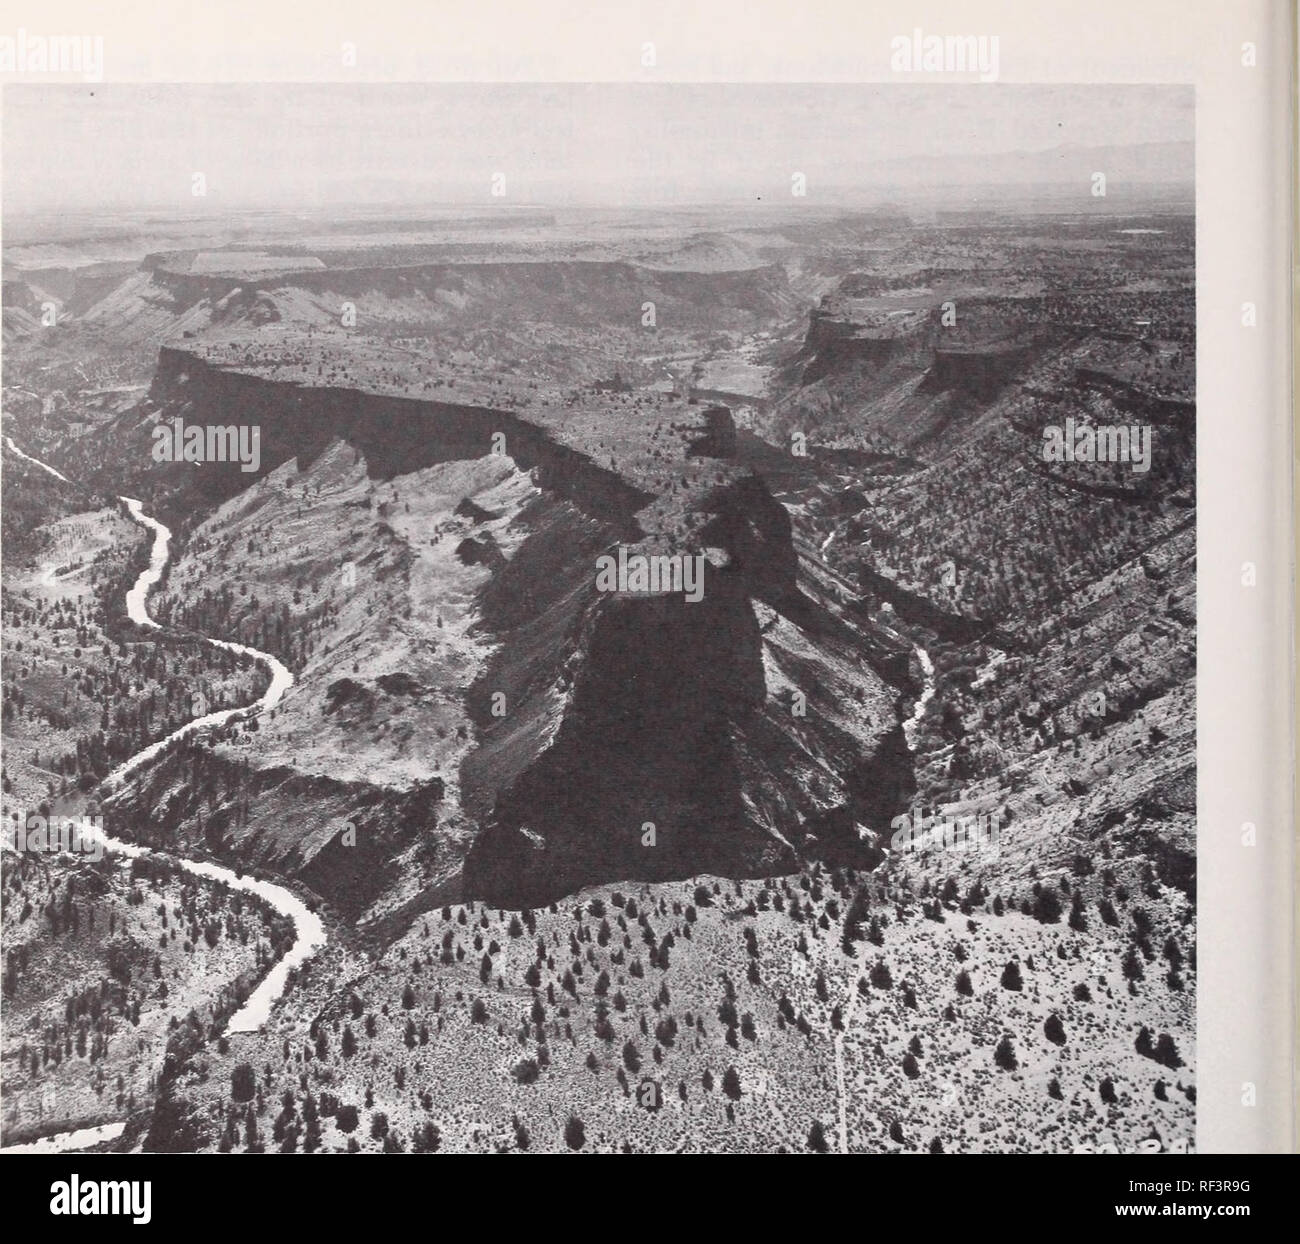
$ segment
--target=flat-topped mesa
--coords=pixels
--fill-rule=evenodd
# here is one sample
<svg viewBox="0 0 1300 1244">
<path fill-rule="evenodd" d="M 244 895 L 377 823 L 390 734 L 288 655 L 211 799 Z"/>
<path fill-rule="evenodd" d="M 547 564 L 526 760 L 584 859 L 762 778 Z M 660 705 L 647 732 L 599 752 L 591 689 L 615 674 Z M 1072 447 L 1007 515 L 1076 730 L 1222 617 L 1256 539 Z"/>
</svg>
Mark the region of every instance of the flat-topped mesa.
<svg viewBox="0 0 1300 1244">
<path fill-rule="evenodd" d="M 809 316 L 809 326 L 801 354 L 807 358 L 801 377 L 802 383 L 809 384 L 847 364 L 858 362 L 879 366 L 907 356 L 917 349 L 923 321 L 911 316 L 881 325 L 865 325 L 844 314 L 842 309 L 814 309 Z"/>
<path fill-rule="evenodd" d="M 937 283 L 912 288 L 909 281 L 900 290 L 857 273 L 809 313 L 809 323 L 800 357 L 805 360 L 800 382 L 808 385 L 846 365 L 865 364 L 872 370 L 903 362 L 928 373 L 930 387 L 966 389 L 985 395 L 999 386 L 1031 355 L 1046 321 L 1041 298 L 995 298 L 957 282 L 954 274 L 918 274 Z"/>
<path fill-rule="evenodd" d="M 227 499 L 294 456 L 304 468 L 338 438 L 350 443 L 364 456 L 370 475 L 387 479 L 445 461 L 482 457 L 495 452 L 509 455 L 523 470 L 535 470 L 538 484 L 563 496 L 589 516 L 613 523 L 633 536 L 638 530 L 633 516 L 653 498 L 615 471 L 598 465 L 589 454 L 560 440 L 556 430 L 504 409 L 333 386 L 316 386 L 258 375 L 239 366 L 214 363 L 187 349 L 163 346 L 149 398 L 165 420 L 180 412 L 186 424 L 254 425 L 261 429 L 259 471 L 249 475 L 236 463 L 204 463 L 204 471 L 190 473 L 190 483 L 214 501 Z"/>
<path fill-rule="evenodd" d="M 935 347 L 931 379 L 935 387 L 960 389 L 981 397 L 989 398 L 1011 380 L 1031 356 L 1035 343 L 1031 338 L 1017 337 L 988 342 Z"/>
<path fill-rule="evenodd" d="M 461 323 L 507 312 L 521 321 L 543 320 L 556 325 L 602 328 L 639 321 L 644 302 L 650 302 L 679 329 L 756 331 L 794 311 L 798 304 L 782 263 L 765 263 L 702 271 L 653 266 L 616 257 L 597 248 L 588 254 L 543 258 L 535 256 L 469 258 L 462 248 L 435 245 L 401 248 L 407 262 L 395 263 L 392 249 L 360 246 L 343 252 L 323 247 L 319 255 L 236 251 L 182 252 L 148 257 L 142 267 L 153 291 L 185 308 L 204 302 L 220 313 L 214 324 L 229 324 L 231 319 L 218 304 L 230 298 L 238 306 L 267 296 L 292 318 L 296 298 L 333 309 L 344 299 L 360 306 L 417 299 L 426 310 L 431 303 Z"/>
</svg>

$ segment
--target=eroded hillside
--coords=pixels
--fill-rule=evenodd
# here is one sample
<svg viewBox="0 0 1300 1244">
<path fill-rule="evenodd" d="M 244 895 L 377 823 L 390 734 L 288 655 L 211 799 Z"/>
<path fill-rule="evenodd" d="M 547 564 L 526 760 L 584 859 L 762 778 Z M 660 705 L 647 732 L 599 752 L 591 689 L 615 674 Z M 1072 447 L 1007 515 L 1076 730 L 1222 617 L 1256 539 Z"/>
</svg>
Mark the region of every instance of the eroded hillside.
<svg viewBox="0 0 1300 1244">
<path fill-rule="evenodd" d="M 729 441 L 716 446 L 699 408 L 661 397 L 610 426 L 591 399 L 558 418 L 345 390 L 306 388 L 172 350 L 163 357 L 141 430 L 174 418 L 207 423 L 229 409 L 263 427 L 260 477 L 190 530 L 156 611 L 168 626 L 244 642 L 279 655 L 298 681 L 275 711 L 214 743 L 184 744 L 121 797 L 120 808 L 165 808 L 147 832 L 159 844 L 203 840 L 211 848 L 295 874 L 354 916 L 476 894 L 507 905 L 545 901 L 601 879 L 686 877 L 705 868 L 751 876 L 788 870 L 816 856 L 860 863 L 880 859 L 876 839 L 910 788 L 910 764 L 894 708 L 906 672 L 901 643 L 871 633 L 842 606 L 843 587 L 799 560 L 789 515 Z M 704 558 L 702 598 L 596 590 L 596 558 L 624 546 L 630 553 Z M 225 492 L 248 481 L 236 464 L 218 465 L 203 487 Z M 181 512 L 193 489 L 155 494 L 162 513 Z"/>
<path fill-rule="evenodd" d="M 787 1149 L 936 1152 L 1187 1143 L 1195 1101 L 1195 422 L 1189 220 L 1180 217 L 943 224 L 844 214 L 823 221 L 609 233 L 588 245 L 536 241 L 553 220 L 498 221 L 495 241 L 340 232 L 243 244 L 215 238 L 69 274 L 29 272 L 5 315 L 17 362 L 8 424 L 77 484 L 49 482 L 6 454 L 6 792 L 102 812 L 124 838 L 281 880 L 327 919 L 329 943 L 293 973 L 265 1031 L 222 1033 L 223 1018 L 285 932 L 208 889 L 149 874 L 162 923 L 182 918 L 203 988 L 165 953 L 157 967 L 193 1005 L 143 998 L 141 1026 L 176 1020 L 166 1059 L 145 1050 L 115 1097 L 93 1081 L 63 1122 L 132 1115 L 127 1142 L 160 1149 Z M 33 900 L 21 941 L 85 902 L 117 928 L 144 889 L 127 871 L 34 877 L 6 865 L 6 887 Z M 283 661 L 293 680 L 276 704 L 176 742 L 110 792 L 95 791 L 108 765 L 205 708 L 253 701 L 266 672 L 209 646 L 233 640 Z M 121 601 L 147 546 L 113 499 L 125 492 L 172 529 L 170 559 L 148 606 L 158 632 L 124 623 Z M 124 981 L 111 1006 L 54 1019 L 25 994 L 43 1060 L 132 1016 Z M 153 448 L 188 429 L 258 429 L 256 461 L 159 460 Z M 689 559 L 703 590 L 601 582 L 603 557 Z M 1133 455 L 1110 461 L 1045 458 L 1049 431 L 1133 429 Z M 993 850 L 896 840 L 901 815 L 978 826 Z M 31 1035 L 5 1053 L 33 1071 L 10 1118 L 41 1131 Z M 51 293 L 68 315 L 42 340 L 36 315 Z M 81 727 L 98 695 L 114 699 L 98 737 Z"/>
</svg>

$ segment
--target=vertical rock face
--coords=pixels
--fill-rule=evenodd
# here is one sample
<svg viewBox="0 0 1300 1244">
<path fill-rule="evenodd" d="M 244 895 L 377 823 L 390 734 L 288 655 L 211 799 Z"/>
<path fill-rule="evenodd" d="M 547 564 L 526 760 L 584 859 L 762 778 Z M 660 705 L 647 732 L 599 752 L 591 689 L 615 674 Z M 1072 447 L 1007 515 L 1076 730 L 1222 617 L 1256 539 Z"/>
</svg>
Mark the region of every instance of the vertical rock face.
<svg viewBox="0 0 1300 1244">
<path fill-rule="evenodd" d="M 620 881 L 661 881 L 698 875 L 763 876 L 791 870 L 801 855 L 868 866 L 880 858 L 856 826 L 884 827 L 910 792 L 911 764 L 892 707 L 894 694 L 868 666 L 863 634 L 827 608 L 823 584 L 808 579 L 794 548 L 790 516 L 758 477 L 744 475 L 700 498 L 707 519 L 692 539 L 709 549 L 700 601 L 681 594 L 600 594 L 592 573 L 578 574 L 576 553 L 557 568 L 554 549 L 522 547 L 484 596 L 510 583 L 511 609 L 486 611 L 497 624 L 500 659 L 475 690 L 480 702 L 505 687 L 510 712 L 499 720 L 479 712 L 480 744 L 461 767 L 461 788 L 480 829 L 464 863 L 463 890 L 469 896 L 507 907 L 543 905 L 588 885 Z M 792 710 L 796 689 L 811 702 L 806 716 Z"/>
<path fill-rule="evenodd" d="M 606 598 L 597 602 L 587 617 L 580 664 L 563 720 L 551 746 L 499 797 L 465 864 L 465 891 L 493 903 L 538 905 L 595 882 L 628 877 L 653 881 L 707 872 L 742 875 L 775 870 L 784 863 L 782 847 L 745 818 L 732 729 L 761 709 L 765 694 L 759 632 L 741 571 L 717 570 L 707 579 L 703 600 L 689 603 L 680 593 L 648 598 Z"/>
<path fill-rule="evenodd" d="M 797 562 L 788 515 L 759 478 L 748 475 L 714 490 L 702 503 L 709 516 L 697 539 L 717 551 L 703 566 L 703 598 L 691 602 L 682 591 L 653 595 L 600 595 L 590 578 L 581 590 L 585 601 L 565 667 L 573 679 L 556 729 L 531 761 L 498 770 L 513 774 L 483 801 L 483 827 L 466 860 L 465 892 L 506 905 L 541 904 L 589 884 L 623 878 L 661 880 L 707 872 L 749 876 L 784 870 L 794 862 L 789 847 L 754 820 L 744 795 L 745 773 L 736 738 L 762 713 L 767 694 L 760 632 L 752 601 L 795 602 Z M 473 789 L 487 766 L 470 759 L 464 785 Z"/>
<path fill-rule="evenodd" d="M 989 401 L 998 391 L 1012 380 L 1018 368 L 1023 365 L 1033 349 L 1031 341 L 1013 341 L 993 344 L 983 348 L 936 349 L 930 379 L 934 388 L 957 388 Z"/>
<path fill-rule="evenodd" d="M 304 468 L 338 438 L 359 449 L 372 476 L 386 479 L 440 462 L 482 457 L 494 451 L 494 438 L 502 437 L 511 457 L 525 470 L 536 470 L 538 484 L 567 498 L 585 513 L 633 530 L 629 517 L 651 498 L 615 472 L 599 466 L 590 456 L 557 441 L 547 430 L 508 410 L 364 392 L 344 387 L 307 387 L 212 364 L 185 350 L 164 346 L 149 397 L 165 421 L 179 415 L 186 425 L 249 425 L 260 429 L 259 471 L 246 473 L 237 462 L 207 463 L 201 473 L 182 463 L 173 468 L 173 478 L 201 491 L 209 502 L 227 499 L 293 457 Z M 155 477 L 160 474 L 147 449 L 132 459 Z M 151 442 L 151 428 L 142 433 Z"/>
<path fill-rule="evenodd" d="M 735 456 L 737 448 L 736 426 L 730 408 L 724 405 L 716 405 L 705 409 L 704 416 L 706 428 L 705 434 L 690 447 L 689 456 L 704 456 L 722 458 L 731 458 Z"/>
<path fill-rule="evenodd" d="M 779 609 L 797 597 L 798 556 L 794 547 L 791 520 L 787 511 L 771 494 L 761 477 L 751 475 L 742 478 L 715 492 L 705 500 L 703 508 L 713 515 L 700 533 L 703 543 L 724 548 L 730 559 L 730 564 L 742 577 L 751 595 Z"/>
<path fill-rule="evenodd" d="M 802 372 L 802 383 L 811 384 L 843 367 L 857 363 L 881 367 L 915 351 L 921 333 L 909 338 L 894 334 L 871 334 L 852 322 L 815 311 L 810 313 L 809 328 L 801 355 L 806 360 Z"/>
</svg>

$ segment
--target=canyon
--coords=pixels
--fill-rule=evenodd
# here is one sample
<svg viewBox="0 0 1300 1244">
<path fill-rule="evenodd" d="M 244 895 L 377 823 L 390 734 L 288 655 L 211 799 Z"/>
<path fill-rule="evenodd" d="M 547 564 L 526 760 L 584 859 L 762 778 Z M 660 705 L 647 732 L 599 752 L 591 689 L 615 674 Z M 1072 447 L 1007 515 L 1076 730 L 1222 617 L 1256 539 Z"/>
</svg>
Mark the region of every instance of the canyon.
<svg viewBox="0 0 1300 1244">
<path fill-rule="evenodd" d="M 1079 1140 L 1184 1135 L 1194 1107 L 1195 759 L 1195 437 L 1190 216 L 1157 211 L 1081 221 L 1038 215 L 950 225 L 897 212 L 828 212 L 798 224 L 755 213 L 662 226 L 505 215 L 454 240 L 287 238 L 263 222 L 257 244 L 211 236 L 76 271 L 6 270 L 6 806 L 102 814 L 123 859 L 42 876 L 6 861 L 10 998 L 26 1027 L 6 1030 L 7 1128 L 27 1137 L 123 1125 L 105 1144 L 164 1150 L 432 1146 L 472 1150 L 566 1144 L 554 1108 L 587 1119 L 592 1146 L 803 1147 L 814 1119 L 845 1150 L 1052 1148 Z M 128 1022 L 77 1002 L 125 951 L 97 943 L 79 963 L 70 1011 L 31 938 L 65 911 L 130 929 L 133 971 L 172 983 L 139 1000 L 154 1043 L 132 1060 L 116 1099 L 64 1047 L 77 1031 L 122 1050 Z M 1042 462 L 1043 428 L 1079 416 L 1091 427 L 1153 424 L 1149 472 L 1108 462 Z M 888 849 L 901 816 L 996 826 L 998 855 Z M 152 446 L 178 426 L 257 435 L 256 460 L 158 461 Z M 600 578 L 618 560 L 700 559 L 703 593 L 646 591 Z M 645 1051 L 681 1106 L 643 1120 L 624 1103 Z M 1175 1039 L 1181 1073 L 1158 1077 L 1132 1032 L 1143 1026 Z M 264 883 L 294 902 L 234 911 L 235 891 Z M 33 311 L 53 289 L 68 314 L 42 338 Z M 241 1095 L 247 1065 L 292 1107 Z M 208 870 L 138 876 L 129 855 Z M 1026 1054 L 1014 1075 L 992 1057 L 1004 1034 Z M 70 1085 L 59 1113 L 38 1108 L 42 1086 Z M 1032 987 L 1011 992 L 997 974 L 1014 958 Z M 195 976 L 168 933 L 212 963 Z M 1092 1106 L 1102 1080 L 1119 1083 L 1119 1104 Z M 256 997 L 256 1023 L 231 1017 Z"/>
</svg>

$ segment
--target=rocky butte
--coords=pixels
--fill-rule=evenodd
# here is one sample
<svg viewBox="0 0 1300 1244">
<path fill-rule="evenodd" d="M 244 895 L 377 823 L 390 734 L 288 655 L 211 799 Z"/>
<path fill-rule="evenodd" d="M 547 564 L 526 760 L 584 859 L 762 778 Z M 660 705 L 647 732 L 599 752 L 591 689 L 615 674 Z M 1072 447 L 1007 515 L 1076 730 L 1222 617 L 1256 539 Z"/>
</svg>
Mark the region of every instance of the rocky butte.
<svg viewBox="0 0 1300 1244">
<path fill-rule="evenodd" d="M 261 428 L 260 478 L 292 466 L 308 476 L 340 442 L 360 454 L 371 479 L 395 482 L 434 466 L 502 457 L 539 496 L 497 539 L 472 500 L 457 507 L 468 533 L 457 550 L 475 574 L 472 629 L 491 652 L 482 671 L 458 696 L 471 725 L 456 777 L 460 809 L 474 831 L 452 834 L 441 823 L 446 774 L 402 790 L 348 786 L 294 774 L 245 752 L 267 818 L 292 789 L 315 793 L 379 826 L 361 850 L 312 845 L 283 824 L 254 835 L 259 810 L 224 851 L 257 849 L 267 864 L 302 877 L 353 911 L 402 883 L 398 860 L 417 838 L 435 843 L 438 881 L 428 898 L 474 897 L 513 907 L 546 903 L 589 884 L 620 879 L 666 880 L 706 873 L 754 877 L 793 870 L 807 857 L 870 865 L 910 787 L 911 769 L 894 705 L 903 685 L 890 685 L 864 655 L 890 645 L 847 609 L 821 567 L 799 558 L 790 516 L 739 446 L 729 410 L 674 402 L 649 410 L 632 405 L 611 413 L 603 393 L 556 413 L 412 396 L 371 380 L 354 358 L 348 387 L 304 383 L 308 371 L 253 365 L 241 358 L 170 346 L 163 349 L 148 400 L 135 414 L 137 439 L 178 415 L 189 425 L 231 422 L 231 412 Z M 171 477 L 153 499 L 158 513 L 182 516 L 198 491 L 207 506 L 242 493 L 251 480 L 237 463 L 214 462 Z M 154 805 L 169 788 L 168 813 L 182 834 L 215 833 L 182 781 L 184 757 L 159 765 L 137 798 Z M 392 699 L 392 679 L 341 691 L 336 670 L 329 703 L 338 722 Z M 601 557 L 629 568 L 623 590 L 606 591 L 596 570 Z M 314 687 L 308 672 L 279 711 L 290 720 Z M 670 591 L 654 591 L 649 568 L 666 566 Z M 204 766 L 232 764 L 209 753 Z M 796 690 L 807 711 L 791 711 Z M 648 573 L 644 592 L 633 565 Z"/>
</svg>

